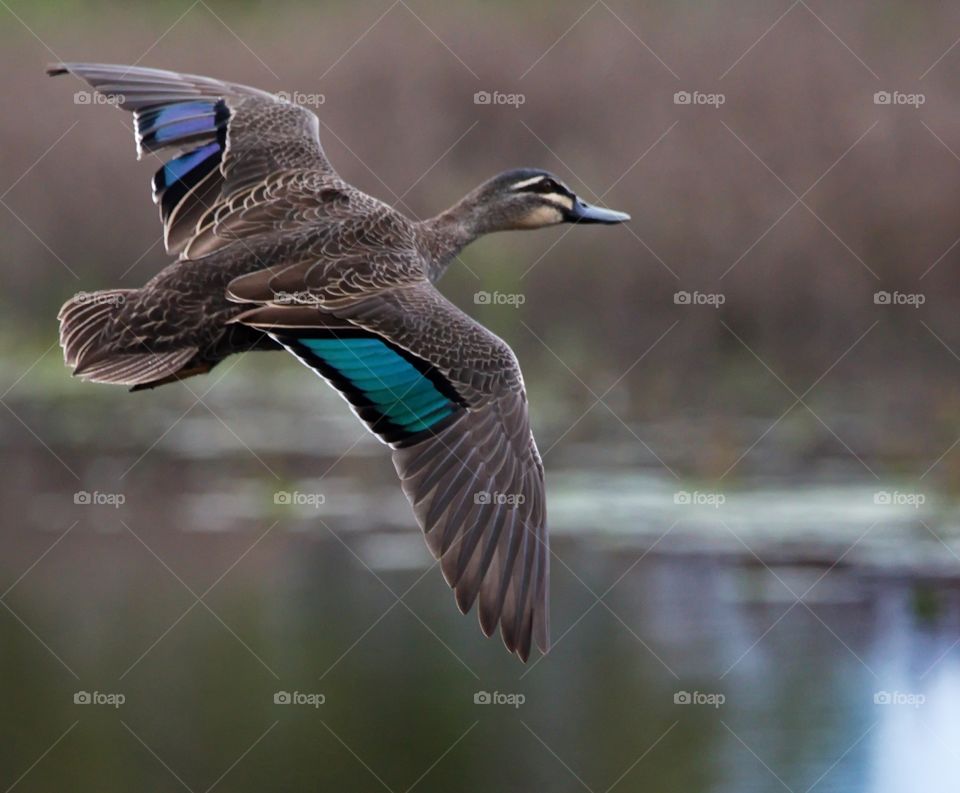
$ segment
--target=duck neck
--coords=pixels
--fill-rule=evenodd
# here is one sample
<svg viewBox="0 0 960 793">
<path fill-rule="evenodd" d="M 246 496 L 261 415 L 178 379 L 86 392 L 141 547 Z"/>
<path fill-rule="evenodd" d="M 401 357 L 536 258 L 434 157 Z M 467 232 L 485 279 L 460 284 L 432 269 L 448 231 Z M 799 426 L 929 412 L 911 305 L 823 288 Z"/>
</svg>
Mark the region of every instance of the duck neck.
<svg viewBox="0 0 960 793">
<path fill-rule="evenodd" d="M 468 196 L 449 209 L 434 217 L 418 223 L 423 248 L 428 262 L 428 275 L 431 281 L 436 281 L 442 276 L 452 262 L 466 246 L 488 231 L 478 220 L 478 213 L 472 196 Z"/>
</svg>

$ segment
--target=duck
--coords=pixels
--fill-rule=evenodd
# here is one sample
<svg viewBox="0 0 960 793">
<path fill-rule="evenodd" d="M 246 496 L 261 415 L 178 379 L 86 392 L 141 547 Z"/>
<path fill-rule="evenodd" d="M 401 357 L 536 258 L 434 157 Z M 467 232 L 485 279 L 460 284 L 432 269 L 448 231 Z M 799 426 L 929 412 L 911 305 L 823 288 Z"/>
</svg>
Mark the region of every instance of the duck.
<svg viewBox="0 0 960 793">
<path fill-rule="evenodd" d="M 152 198 L 159 208 L 166 251 L 174 261 L 140 288 L 83 292 L 68 300 L 59 312 L 59 338 L 66 364 L 81 380 L 121 385 L 138 392 L 206 373 L 230 355 L 256 350 L 287 350 L 335 389 L 371 433 L 388 446 L 404 493 L 431 552 L 464 615 L 476 604 L 481 631 L 489 638 L 498 628 L 507 650 L 526 662 L 535 643 L 542 654 L 550 648 L 549 581 L 550 559 L 543 463 L 531 431 L 527 396 L 519 364 L 509 345 L 444 297 L 435 285 L 461 251 L 479 237 L 499 231 L 540 229 L 560 224 L 619 224 L 631 219 L 627 214 L 587 203 L 550 171 L 533 168 L 511 169 L 492 177 L 435 217 L 417 221 L 349 184 L 334 169 L 321 146 L 319 118 L 311 109 L 260 89 L 201 76 L 138 66 L 59 62 L 47 68 L 50 75 L 69 74 L 86 82 L 103 103 L 131 113 L 138 157 L 152 156 L 162 164 L 152 179 Z"/>
</svg>

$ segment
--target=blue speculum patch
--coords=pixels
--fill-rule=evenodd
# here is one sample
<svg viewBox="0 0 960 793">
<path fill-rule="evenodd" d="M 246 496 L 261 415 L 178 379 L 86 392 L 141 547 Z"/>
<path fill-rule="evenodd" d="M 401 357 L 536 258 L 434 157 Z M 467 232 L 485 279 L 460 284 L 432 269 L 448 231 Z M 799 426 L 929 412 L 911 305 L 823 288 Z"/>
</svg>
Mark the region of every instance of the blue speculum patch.
<svg viewBox="0 0 960 793">
<path fill-rule="evenodd" d="M 379 339 L 367 338 L 303 338 L 298 341 L 330 367 L 334 369 L 370 402 L 384 416 L 392 423 L 408 432 L 417 432 L 428 429 L 454 412 L 456 407 L 447 396 L 440 392 L 431 380 L 397 352 Z"/>
<path fill-rule="evenodd" d="M 139 115 L 139 126 L 142 131 L 146 131 L 153 127 L 195 116 L 207 114 L 213 115 L 215 108 L 215 102 L 207 100 L 197 101 L 180 102 L 152 110 L 142 110 Z"/>
<path fill-rule="evenodd" d="M 155 186 L 160 189 L 170 185 L 176 181 L 184 179 L 190 171 L 200 165 L 210 157 L 218 153 L 220 149 L 219 143 L 210 143 L 172 160 L 164 165 L 159 173 L 163 174 L 162 181 Z"/>
<path fill-rule="evenodd" d="M 167 147 L 183 149 L 195 147 L 166 163 L 155 175 L 153 180 L 154 198 L 160 203 L 164 220 L 194 187 L 198 186 L 220 163 L 226 141 L 226 129 L 230 115 L 224 100 L 200 100 L 179 102 L 140 111 L 137 116 L 137 126 L 141 151 L 154 151 Z"/>
</svg>

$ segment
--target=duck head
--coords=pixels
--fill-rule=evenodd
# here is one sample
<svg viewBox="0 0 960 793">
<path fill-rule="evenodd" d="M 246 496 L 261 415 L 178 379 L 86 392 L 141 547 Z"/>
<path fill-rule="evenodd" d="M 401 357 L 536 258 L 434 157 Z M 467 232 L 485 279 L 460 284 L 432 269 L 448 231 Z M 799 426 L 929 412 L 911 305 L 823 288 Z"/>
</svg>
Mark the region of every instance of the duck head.
<svg viewBox="0 0 960 793">
<path fill-rule="evenodd" d="M 557 177 L 547 171 L 536 169 L 515 169 L 498 174 L 473 191 L 453 208 L 473 234 L 478 235 L 498 231 L 535 229 L 562 223 L 591 223 L 614 224 L 624 222 L 631 218 L 628 214 L 589 204 L 581 199 Z"/>
<path fill-rule="evenodd" d="M 628 214 L 588 204 L 579 197 L 557 177 L 546 171 L 537 169 L 516 169 L 501 173 L 479 186 L 446 211 L 419 224 L 424 248 L 427 254 L 429 277 L 434 281 L 441 277 L 451 261 L 464 247 L 483 235 L 498 231 L 535 229 L 565 223 L 591 223 L 614 224 L 631 220 Z"/>
</svg>

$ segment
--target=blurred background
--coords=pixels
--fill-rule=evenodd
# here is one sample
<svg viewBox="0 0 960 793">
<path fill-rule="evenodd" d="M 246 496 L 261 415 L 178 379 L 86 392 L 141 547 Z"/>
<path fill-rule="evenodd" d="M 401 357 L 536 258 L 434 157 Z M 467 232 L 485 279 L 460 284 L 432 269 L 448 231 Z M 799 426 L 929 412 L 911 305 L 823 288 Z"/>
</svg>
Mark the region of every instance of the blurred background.
<svg viewBox="0 0 960 793">
<path fill-rule="evenodd" d="M 0 717 L 0 790 L 299 790 L 323 788 L 410 790 L 954 791 L 960 733 L 960 278 L 960 7 L 937 3 L 796 0 L 439 3 L 432 0 L 268 4 L 214 0 L 128 4 L 1 0 L 0 251 L 4 265 L 0 431 L 6 457 L 0 563 L 0 667 L 5 706 Z M 415 218 L 435 214 L 491 174 L 517 165 L 549 168 L 586 199 L 632 213 L 631 224 L 492 236 L 470 247 L 441 283 L 448 297 L 510 342 L 522 364 L 547 475 L 553 543 L 553 652 L 523 666 L 461 614 L 427 554 L 385 451 L 317 378 L 286 355 L 247 354 L 198 379 L 139 394 L 71 380 L 56 344 L 56 309 L 76 291 L 140 286 L 168 262 L 148 186 L 156 163 L 136 163 L 129 116 L 76 95 L 80 82 L 44 77 L 45 64 L 62 59 L 133 63 L 218 77 L 288 94 L 318 112 L 325 150 L 343 177 Z"/>
</svg>

